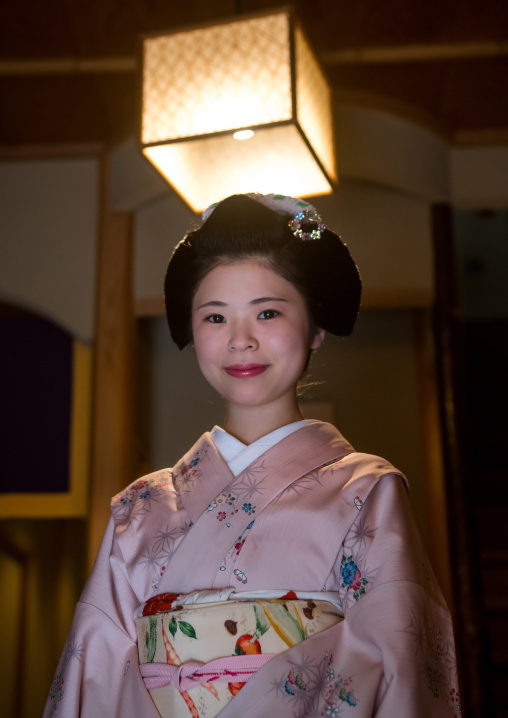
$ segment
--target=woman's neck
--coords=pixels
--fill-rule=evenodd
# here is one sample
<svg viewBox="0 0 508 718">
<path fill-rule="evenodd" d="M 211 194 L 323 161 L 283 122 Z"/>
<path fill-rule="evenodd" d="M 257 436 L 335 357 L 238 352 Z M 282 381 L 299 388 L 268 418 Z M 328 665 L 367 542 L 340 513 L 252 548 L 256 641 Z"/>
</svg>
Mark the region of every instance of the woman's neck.
<svg viewBox="0 0 508 718">
<path fill-rule="evenodd" d="M 290 407 L 273 405 L 258 407 L 234 406 L 228 405 L 224 425 L 224 429 L 233 436 L 248 445 L 265 435 L 287 424 L 303 419 L 295 397 L 295 402 Z"/>
</svg>

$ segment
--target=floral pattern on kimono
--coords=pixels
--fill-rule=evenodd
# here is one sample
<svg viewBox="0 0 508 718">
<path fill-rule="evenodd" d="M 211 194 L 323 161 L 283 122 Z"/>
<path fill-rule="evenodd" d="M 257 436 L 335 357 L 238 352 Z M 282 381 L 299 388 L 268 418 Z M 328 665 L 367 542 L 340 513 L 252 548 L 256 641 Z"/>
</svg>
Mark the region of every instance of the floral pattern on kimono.
<svg viewBox="0 0 508 718">
<path fill-rule="evenodd" d="M 98 715 L 158 718 L 158 713 L 139 675 L 134 611 L 155 593 L 188 593 L 205 589 L 233 588 L 238 592 L 268 589 L 340 593 L 345 620 L 291 647 L 265 664 L 220 713 L 221 718 L 261 718 L 269 714 L 282 718 L 343 715 L 364 718 L 442 718 L 459 714 L 452 629 L 448 612 L 427 561 L 410 513 L 403 476 L 382 458 L 356 453 L 333 426 L 315 421 L 283 439 L 235 478 L 206 433 L 173 469 L 153 473 L 130 486 L 112 501 L 113 518 L 107 529 L 95 567 L 76 610 L 72 631 L 76 645 L 83 646 L 82 660 L 69 660 L 62 675 L 64 692 L 60 701 L 48 700 L 45 715 L 92 718 Z"/>
</svg>

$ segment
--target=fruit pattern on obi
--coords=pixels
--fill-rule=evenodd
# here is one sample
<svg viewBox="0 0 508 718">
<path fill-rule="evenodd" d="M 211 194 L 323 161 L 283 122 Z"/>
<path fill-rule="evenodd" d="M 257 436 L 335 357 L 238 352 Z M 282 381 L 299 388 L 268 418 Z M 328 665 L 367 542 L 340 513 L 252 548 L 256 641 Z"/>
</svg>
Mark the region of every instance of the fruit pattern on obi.
<svg viewBox="0 0 508 718">
<path fill-rule="evenodd" d="M 178 605 L 176 594 L 162 594 L 151 599 L 145 604 L 142 621 L 143 629 L 138 623 L 138 640 L 142 643 L 141 662 L 159 662 L 164 659 L 164 653 L 157 652 L 163 633 L 167 634 L 167 640 L 174 642 L 178 651 L 182 651 L 183 660 L 211 660 L 216 657 L 280 652 L 299 643 L 323 628 L 323 620 L 314 601 L 300 599 L 291 591 L 278 599 L 247 601 L 223 602 L 219 604 L 191 606 Z M 235 695 L 245 683 L 228 685 L 230 692 Z M 219 652 L 214 655 L 206 655 L 211 646 Z M 204 656 L 200 650 L 200 640 L 203 646 Z M 185 650 L 191 651 L 187 657 Z M 194 648 L 189 648 L 190 644 L 194 644 Z"/>
</svg>

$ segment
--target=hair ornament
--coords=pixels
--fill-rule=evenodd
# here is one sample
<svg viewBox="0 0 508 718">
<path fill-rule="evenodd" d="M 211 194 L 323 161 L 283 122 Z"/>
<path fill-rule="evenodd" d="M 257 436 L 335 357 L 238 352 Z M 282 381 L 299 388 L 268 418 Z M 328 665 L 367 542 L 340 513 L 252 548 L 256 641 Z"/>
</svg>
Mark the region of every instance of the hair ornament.
<svg viewBox="0 0 508 718">
<path fill-rule="evenodd" d="M 301 199 L 279 194 L 246 193 L 247 196 L 275 212 L 286 217 L 290 218 L 288 224 L 289 227 L 297 239 L 304 240 L 316 240 L 321 238 L 321 232 L 325 230 L 326 226 L 323 222 L 321 217 L 314 206 L 307 202 Z M 203 222 L 207 220 L 219 203 L 217 202 L 208 207 L 202 215 Z"/>
<path fill-rule="evenodd" d="M 326 230 L 326 225 L 322 222 L 322 218 L 312 206 L 312 209 L 306 209 L 301 211 L 292 219 L 287 224 L 297 238 L 305 241 L 312 240 L 317 240 L 321 239 L 321 232 Z"/>
</svg>

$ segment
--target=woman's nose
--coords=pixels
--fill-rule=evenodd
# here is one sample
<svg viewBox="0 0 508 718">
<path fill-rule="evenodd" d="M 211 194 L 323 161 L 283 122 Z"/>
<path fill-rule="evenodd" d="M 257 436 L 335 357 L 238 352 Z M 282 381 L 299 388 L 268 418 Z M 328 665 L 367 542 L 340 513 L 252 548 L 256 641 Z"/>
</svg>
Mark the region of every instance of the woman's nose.
<svg viewBox="0 0 508 718">
<path fill-rule="evenodd" d="M 240 351 L 255 350 L 258 346 L 258 342 L 250 326 L 245 323 L 237 323 L 232 330 L 229 341 L 229 351 Z"/>
</svg>

